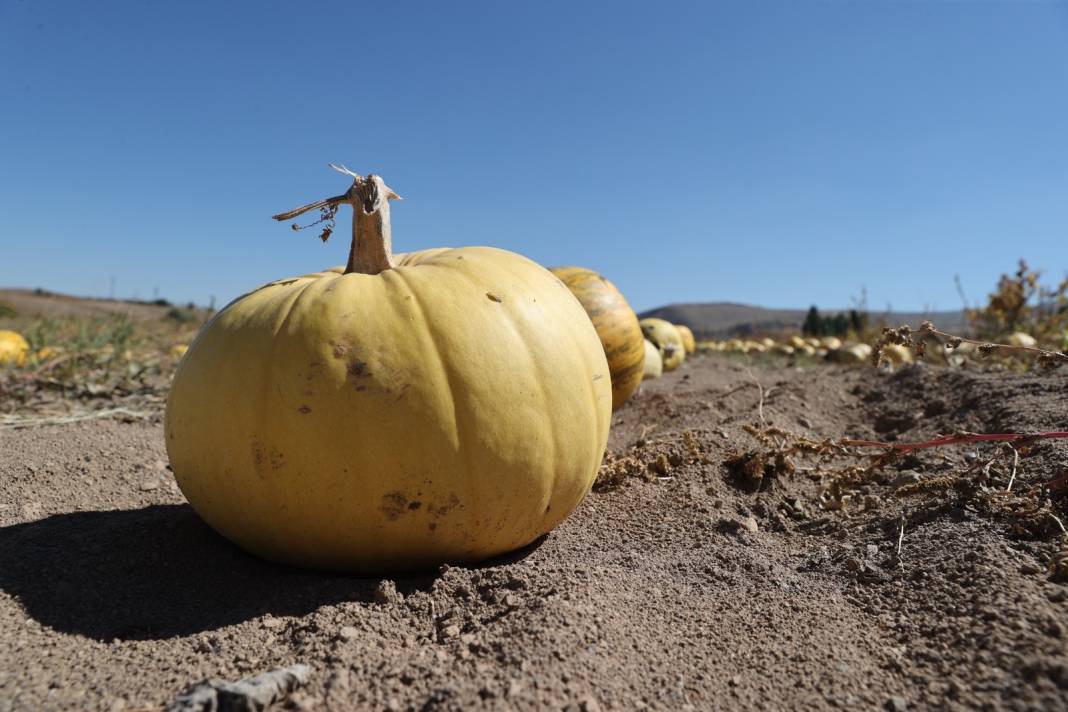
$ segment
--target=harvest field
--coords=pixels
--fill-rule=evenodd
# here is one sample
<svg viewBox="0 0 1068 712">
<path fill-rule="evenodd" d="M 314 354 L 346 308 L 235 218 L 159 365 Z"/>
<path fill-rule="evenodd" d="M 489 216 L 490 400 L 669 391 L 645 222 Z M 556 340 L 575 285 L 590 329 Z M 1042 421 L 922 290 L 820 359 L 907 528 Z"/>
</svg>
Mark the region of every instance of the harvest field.
<svg viewBox="0 0 1068 712">
<path fill-rule="evenodd" d="M 203 524 L 179 493 L 163 447 L 162 407 L 177 355 L 206 314 L 175 314 L 164 306 L 121 306 L 135 315 L 113 322 L 112 304 L 7 292 L 6 301 L 49 312 L 50 334 L 63 334 L 68 351 L 33 356 L 30 365 L 4 371 L 0 400 L 0 709 L 160 710 L 204 678 L 234 680 L 301 663 L 313 668 L 308 680 L 277 708 L 461 709 L 507 707 L 522 709 L 951 708 L 1064 709 L 1068 684 L 1068 538 L 1061 538 L 1068 484 L 1068 441 L 1057 439 L 931 448 L 888 459 L 879 450 L 819 448 L 827 439 L 870 439 L 902 444 L 957 432 L 1032 433 L 1062 429 L 1068 418 L 1068 370 L 1008 362 L 921 363 L 893 368 L 831 364 L 782 355 L 699 352 L 640 388 L 612 417 L 608 453 L 592 492 L 561 526 L 522 551 L 478 565 L 448 566 L 415 578 L 327 575 L 265 563 L 235 547 Z M 41 325 L 41 315 L 13 326 Z"/>
<path fill-rule="evenodd" d="M 823 1 L 624 3 L 323 3 L 301 13 L 283 3 L 220 3 L 0 4 L 1 106 L 0 158 L 0 711 L 184 712 L 506 710 L 1017 710 L 1068 711 L 1068 174 L 1058 156 L 1068 155 L 1068 2 Z"/>
</svg>

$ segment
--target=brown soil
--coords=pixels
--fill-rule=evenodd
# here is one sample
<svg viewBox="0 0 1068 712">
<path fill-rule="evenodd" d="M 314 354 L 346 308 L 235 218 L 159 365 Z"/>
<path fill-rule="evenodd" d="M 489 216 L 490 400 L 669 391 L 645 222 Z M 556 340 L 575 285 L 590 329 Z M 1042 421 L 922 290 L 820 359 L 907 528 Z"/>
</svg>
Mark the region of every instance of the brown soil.
<svg viewBox="0 0 1068 712">
<path fill-rule="evenodd" d="M 969 468 L 976 448 L 957 447 L 903 460 L 837 489 L 820 470 L 771 470 L 759 483 L 730 476 L 724 464 L 730 457 L 763 449 L 744 427 L 770 424 L 816 438 L 852 436 L 910 440 L 954 430 L 1061 430 L 1068 421 L 1068 373 L 965 372 L 913 366 L 894 375 L 827 367 L 799 370 L 699 357 L 643 389 L 614 417 L 610 456 L 597 489 L 565 524 L 529 549 L 479 567 L 444 567 L 423 577 L 382 581 L 280 568 L 249 557 L 213 533 L 184 504 L 165 463 L 160 423 L 100 421 L 0 432 L 0 709 L 157 709 L 203 677 L 235 679 L 299 662 L 316 668 L 310 683 L 285 704 L 303 709 L 636 708 L 706 709 L 943 708 L 1068 709 L 1068 590 L 1045 569 L 1060 544 L 1052 510 L 1026 507 L 1059 495 L 1068 463 L 1068 442 L 1053 440 L 1024 453 L 1009 497 L 1004 460 L 981 477 L 953 478 Z M 997 451 L 985 446 L 980 463 Z"/>
</svg>

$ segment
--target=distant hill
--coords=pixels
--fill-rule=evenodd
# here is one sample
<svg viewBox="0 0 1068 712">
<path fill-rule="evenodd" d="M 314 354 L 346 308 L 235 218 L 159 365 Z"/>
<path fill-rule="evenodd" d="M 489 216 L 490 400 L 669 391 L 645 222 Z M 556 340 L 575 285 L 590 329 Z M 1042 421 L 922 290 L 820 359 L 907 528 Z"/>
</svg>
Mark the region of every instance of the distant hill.
<svg viewBox="0 0 1068 712">
<path fill-rule="evenodd" d="M 656 317 L 688 326 L 698 338 L 725 338 L 737 335 L 799 331 L 808 309 L 776 309 L 733 303 L 714 303 L 672 304 L 649 310 L 640 314 L 641 318 Z M 922 320 L 931 320 L 938 328 L 952 333 L 968 327 L 962 311 L 943 311 L 926 313 L 912 312 L 870 313 L 870 317 L 875 323 L 883 319 L 890 327 L 907 323 L 917 328 Z M 848 310 L 832 310 L 821 310 L 821 314 L 832 315 Z"/>
<path fill-rule="evenodd" d="M 46 317 L 79 317 L 88 318 L 112 315 L 124 315 L 134 321 L 153 320 L 163 318 L 174 309 L 188 311 L 201 321 L 207 314 L 207 310 L 173 305 L 165 300 L 141 301 L 80 297 L 41 290 L 0 288 L 0 317 L 27 319 Z"/>
</svg>

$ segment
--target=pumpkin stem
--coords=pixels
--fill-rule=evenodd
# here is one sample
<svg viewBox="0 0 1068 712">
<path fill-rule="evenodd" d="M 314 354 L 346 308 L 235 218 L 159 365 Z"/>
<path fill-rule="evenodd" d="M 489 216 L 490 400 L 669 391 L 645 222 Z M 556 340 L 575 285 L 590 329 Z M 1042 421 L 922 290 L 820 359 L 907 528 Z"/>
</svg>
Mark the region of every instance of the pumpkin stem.
<svg viewBox="0 0 1068 712">
<path fill-rule="evenodd" d="M 292 210 L 272 216 L 275 220 L 283 221 L 291 219 L 311 210 L 327 207 L 333 207 L 344 203 L 352 205 L 354 212 L 351 247 L 345 273 L 377 274 L 394 267 L 392 257 L 389 200 L 400 200 L 399 196 L 390 189 L 379 176 L 373 175 L 362 177 L 346 168 L 330 165 L 333 169 L 354 177 L 353 184 L 345 194 L 317 201 Z"/>
</svg>

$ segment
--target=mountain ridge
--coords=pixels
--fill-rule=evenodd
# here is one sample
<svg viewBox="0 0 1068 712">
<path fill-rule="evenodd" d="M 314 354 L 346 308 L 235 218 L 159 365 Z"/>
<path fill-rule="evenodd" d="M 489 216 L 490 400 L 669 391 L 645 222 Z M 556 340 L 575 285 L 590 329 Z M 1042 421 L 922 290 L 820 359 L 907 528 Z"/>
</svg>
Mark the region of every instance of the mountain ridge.
<svg viewBox="0 0 1068 712">
<path fill-rule="evenodd" d="M 809 309 L 778 309 L 731 302 L 701 302 L 697 303 L 673 303 L 647 310 L 638 314 L 639 318 L 655 317 L 688 326 L 698 338 L 724 338 L 741 335 L 799 331 Z M 967 329 L 967 321 L 962 310 L 947 311 L 911 312 L 907 311 L 869 312 L 869 320 L 874 325 L 882 323 L 888 326 L 907 324 L 917 327 L 924 320 L 930 320 L 940 329 L 951 332 Z M 824 316 L 849 313 L 850 309 L 830 309 L 819 311 Z"/>
</svg>

